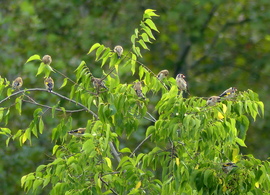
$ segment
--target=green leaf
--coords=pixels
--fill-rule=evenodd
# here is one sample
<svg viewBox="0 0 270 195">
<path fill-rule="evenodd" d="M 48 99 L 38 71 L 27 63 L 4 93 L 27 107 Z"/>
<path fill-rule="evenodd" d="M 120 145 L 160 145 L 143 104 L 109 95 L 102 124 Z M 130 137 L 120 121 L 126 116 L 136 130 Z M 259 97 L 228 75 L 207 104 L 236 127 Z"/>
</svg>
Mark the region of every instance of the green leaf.
<svg viewBox="0 0 270 195">
<path fill-rule="evenodd" d="M 150 50 L 141 38 L 138 42 L 139 42 L 141 46 L 145 49 Z"/>
<path fill-rule="evenodd" d="M 95 43 L 90 49 L 88 53 L 87 52 L 87 56 L 89 54 L 93 51 L 101 46 L 99 43 Z"/>
<path fill-rule="evenodd" d="M 0 108 L 0 123 L 2 121 L 4 114 L 4 108 Z"/>
<path fill-rule="evenodd" d="M 102 45 L 97 49 L 96 54 L 96 59 L 94 60 L 98 61 L 99 57 L 102 53 L 104 51 L 105 47 L 106 46 Z"/>
<path fill-rule="evenodd" d="M 206 170 L 204 173 L 204 181 L 203 179 L 204 185 L 208 186 L 211 184 L 208 183 L 209 179 L 209 176 L 210 178 L 213 174 L 211 170 Z"/>
<path fill-rule="evenodd" d="M 48 165 L 39 165 L 36 170 L 36 172 L 40 172 Z"/>
<path fill-rule="evenodd" d="M 93 140 L 90 139 L 88 140 L 84 143 L 82 148 L 86 154 L 90 154 L 93 150 L 94 152 L 95 145 L 93 144 Z"/>
<path fill-rule="evenodd" d="M 131 65 L 132 65 L 131 69 L 133 76 L 135 73 L 136 63 L 137 59 L 136 55 L 132 53 Z"/>
<path fill-rule="evenodd" d="M 38 71 L 36 75 L 37 76 L 43 72 L 43 71 L 46 72 L 44 71 L 47 65 L 43 63 L 41 63 L 38 69 Z"/>
<path fill-rule="evenodd" d="M 244 115 L 242 115 L 238 117 L 236 123 L 236 128 L 237 128 L 239 133 L 238 137 L 243 140 L 245 140 L 246 136 L 246 132 L 247 132 L 249 126 L 249 122 L 248 118 Z"/>
<path fill-rule="evenodd" d="M 12 93 L 13 89 L 12 88 L 8 88 L 7 92 L 7 96 L 10 96 Z"/>
<path fill-rule="evenodd" d="M 66 86 L 68 79 L 69 78 L 64 78 L 64 79 L 63 83 L 59 89 L 64 88 L 62 87 Z"/>
<path fill-rule="evenodd" d="M 11 130 L 8 128 L 0 128 L 2 132 L 4 132 L 5 135 L 11 135 Z"/>
<path fill-rule="evenodd" d="M 134 32 L 135 32 L 135 37 L 138 38 L 139 29 L 138 31 L 137 27 Z"/>
<path fill-rule="evenodd" d="M 141 25 L 144 27 L 142 29 L 146 32 L 148 36 L 154 40 L 155 40 L 155 37 L 154 37 L 150 28 L 144 25 Z"/>
<path fill-rule="evenodd" d="M 15 103 L 16 103 L 15 107 L 19 114 L 20 116 L 21 114 L 21 110 L 22 100 L 19 96 L 17 99 L 16 97 Z"/>
<path fill-rule="evenodd" d="M 109 57 L 111 56 L 111 52 L 109 48 L 107 48 L 107 51 L 105 51 L 101 58 L 102 60 L 101 68 L 103 65 L 104 67 L 104 65 Z"/>
<path fill-rule="evenodd" d="M 147 42 L 152 43 L 149 38 L 147 34 L 146 33 L 142 33 L 141 37 L 143 38 L 144 42 Z"/>
<path fill-rule="evenodd" d="M 136 36 L 134 35 L 131 36 L 131 41 L 134 46 L 135 46 L 135 44 Z"/>
<path fill-rule="evenodd" d="M 44 129 L 44 124 L 42 118 L 43 117 L 40 117 L 39 122 L 39 133 L 42 134 Z"/>
<path fill-rule="evenodd" d="M 39 55 L 35 54 L 36 55 L 31 56 L 26 62 L 25 64 L 29 62 L 34 60 L 38 60 L 41 61 L 41 59 Z"/>
<path fill-rule="evenodd" d="M 131 150 L 128 148 L 124 148 L 122 149 L 118 152 L 125 153 L 131 153 Z"/>
<path fill-rule="evenodd" d="M 139 66 L 139 73 L 140 81 L 142 79 L 145 73 L 145 68 L 143 66 Z"/>
<path fill-rule="evenodd" d="M 237 143 L 241 146 L 243 147 L 247 147 L 242 139 L 241 139 L 237 137 L 235 138 Z"/>
<path fill-rule="evenodd" d="M 53 148 L 52 155 L 54 155 L 59 147 L 59 145 L 55 145 Z"/>
<path fill-rule="evenodd" d="M 6 147 L 8 147 L 10 139 L 11 139 L 11 136 L 7 138 L 6 141 Z"/>
<path fill-rule="evenodd" d="M 151 19 L 146 19 L 145 22 L 149 27 L 157 32 L 159 32 L 157 28 Z"/>
<path fill-rule="evenodd" d="M 257 101 L 257 104 L 259 107 L 261 111 L 262 117 L 264 117 L 264 106 L 263 102 L 259 101 L 258 103 Z"/>
<path fill-rule="evenodd" d="M 82 61 L 79 66 L 78 66 L 74 72 L 79 72 L 79 74 L 84 67 L 85 67 L 86 63 L 85 61 Z"/>
<path fill-rule="evenodd" d="M 160 16 L 154 13 L 156 10 L 150 9 L 146 9 L 144 13 L 149 15 L 152 16 Z"/>
</svg>

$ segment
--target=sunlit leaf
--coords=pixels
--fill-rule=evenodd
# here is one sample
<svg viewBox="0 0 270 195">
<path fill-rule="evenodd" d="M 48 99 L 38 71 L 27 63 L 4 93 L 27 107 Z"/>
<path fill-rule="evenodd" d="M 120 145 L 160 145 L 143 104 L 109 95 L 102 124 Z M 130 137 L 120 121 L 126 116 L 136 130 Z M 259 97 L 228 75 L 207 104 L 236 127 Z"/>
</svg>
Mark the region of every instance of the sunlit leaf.
<svg viewBox="0 0 270 195">
<path fill-rule="evenodd" d="M 34 60 L 38 60 L 41 61 L 41 59 L 39 55 L 36 54 L 32 56 L 25 62 L 27 63 Z"/>
<path fill-rule="evenodd" d="M 100 44 L 99 43 L 95 43 L 90 49 L 88 53 L 87 52 L 87 56 L 89 54 L 96 49 L 100 47 Z"/>
</svg>

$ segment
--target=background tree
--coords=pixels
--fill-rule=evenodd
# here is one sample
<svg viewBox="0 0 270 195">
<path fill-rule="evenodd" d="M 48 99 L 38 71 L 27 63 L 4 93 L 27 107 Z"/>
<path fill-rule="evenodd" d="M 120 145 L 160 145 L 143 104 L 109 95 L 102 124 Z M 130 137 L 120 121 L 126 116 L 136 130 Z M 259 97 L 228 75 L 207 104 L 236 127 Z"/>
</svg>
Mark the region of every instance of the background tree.
<svg viewBox="0 0 270 195">
<path fill-rule="evenodd" d="M 268 30 L 265 24 L 270 21 L 266 11 L 269 6 L 269 1 L 251 2 L 235 2 L 209 1 L 199 3 L 194 1 L 184 2 L 165 1 L 147 2 L 128 2 L 124 4 L 119 1 L 111 4 L 104 2 L 55 2 L 51 1 L 43 2 L 2 2 L 1 7 L 1 13 L 3 17 L 1 28 L 1 42 L 3 46 L 0 58 L 3 65 L 2 70 L 2 77 L 12 81 L 19 75 L 23 75 L 24 85 L 28 88 L 43 87 L 43 76 L 35 77 L 37 68 L 37 62 L 24 64 L 28 57 L 37 53 L 41 56 L 45 54 L 51 54 L 54 60 L 54 67 L 75 80 L 75 76 L 72 72 L 82 60 L 86 62 L 94 76 L 98 77 L 102 75 L 99 63 L 94 63 L 93 55 L 86 55 L 90 45 L 99 42 L 111 48 L 120 43 L 125 48 L 131 48 L 129 38 L 135 27 L 140 22 L 141 16 L 132 10 L 143 10 L 149 7 L 157 9 L 160 17 L 155 23 L 161 33 L 154 33 L 156 40 L 155 44 L 148 46 L 152 52 L 142 51 L 143 58 L 142 62 L 156 73 L 165 68 L 171 71 L 171 77 L 180 72 L 186 73 L 190 85 L 191 95 L 204 96 L 219 94 L 225 89 L 231 86 L 236 86 L 240 92 L 250 88 L 259 93 L 261 98 L 266 104 L 266 112 L 265 119 L 252 123 L 248 131 L 247 142 L 248 150 L 240 149 L 246 154 L 256 151 L 256 156 L 262 159 L 269 157 L 267 129 L 268 114 L 267 93 L 268 83 L 266 82 L 268 73 Z M 16 193 L 15 182 L 20 189 L 18 177 L 35 170 L 38 165 L 47 163 L 46 154 L 50 156 L 52 145 L 49 138 L 52 130 L 59 122 L 49 119 L 47 111 L 43 118 L 46 131 L 37 139 L 31 139 L 34 147 L 28 146 L 18 147 L 18 142 L 13 142 L 2 152 L 1 173 L 2 180 L 5 181 L 1 186 L 3 193 Z M 12 123 L 8 122 L 8 127 L 15 133 L 18 129 L 27 129 L 36 107 L 29 104 L 23 104 L 23 114 L 19 117 L 12 112 L 8 113 L 11 118 L 17 118 Z M 134 136 L 129 137 L 128 147 L 134 146 L 143 139 L 144 132 L 149 123 L 143 122 Z M 59 99 L 53 96 L 49 101 L 47 93 L 35 93 L 35 98 L 47 105 L 53 106 Z M 83 114 L 73 114 L 73 126 L 83 126 L 88 117 Z M 157 95 L 152 96 L 148 93 L 149 102 L 148 109 L 155 116 L 153 109 L 159 99 Z M 134 80 L 130 73 L 121 75 L 123 71 L 119 71 L 121 81 L 127 81 L 131 84 Z M 63 77 L 55 78 L 57 88 L 62 85 Z M 146 142 L 143 147 L 147 152 L 152 145 Z M 66 107 L 67 101 L 60 101 L 60 106 Z M 60 90 L 68 93 L 68 87 Z M 69 104 L 71 110 L 77 108 Z M 103 69 L 108 72 L 106 64 Z M 6 126 L 2 119 L 2 127 Z M 173 75 L 171 70 L 177 70 Z M 0 106 L 8 106 L 10 102 L 6 104 Z M 5 135 L 1 139 L 6 140 Z M 126 143 L 122 139 L 120 143 Z M 6 96 L 2 94 L 1 99 Z"/>
</svg>

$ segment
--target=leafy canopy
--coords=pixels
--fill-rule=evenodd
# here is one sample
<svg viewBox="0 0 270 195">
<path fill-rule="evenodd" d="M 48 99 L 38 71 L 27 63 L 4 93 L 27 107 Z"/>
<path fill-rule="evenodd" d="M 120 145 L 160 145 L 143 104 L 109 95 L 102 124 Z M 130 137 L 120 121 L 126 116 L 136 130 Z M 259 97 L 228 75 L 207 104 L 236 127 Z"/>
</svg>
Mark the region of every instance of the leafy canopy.
<svg viewBox="0 0 270 195">
<path fill-rule="evenodd" d="M 100 69 L 105 67 L 109 70 L 101 79 L 109 89 L 93 87 L 92 83 L 94 76 L 85 61 L 81 62 L 74 72 L 77 77 L 74 81 L 52 65 L 47 65 L 42 62 L 37 70 L 37 76 L 63 77 L 63 81 L 59 89 L 55 89 L 50 94 L 46 89 L 40 88 L 27 89 L 15 91 L 10 88 L 10 82 L 4 78 L 0 78 L 0 92 L 7 95 L 1 102 L 0 119 L 6 124 L 1 129 L 0 133 L 6 136 L 7 147 L 11 139 L 17 141 L 22 145 L 32 143 L 32 139 L 39 139 L 46 126 L 44 115 L 47 110 L 51 111 L 50 119 L 58 121 L 56 125 L 52 130 L 52 140 L 55 144 L 52 150 L 51 162 L 38 166 L 35 171 L 26 175 L 21 178 L 21 185 L 25 191 L 35 194 L 39 194 L 43 188 L 50 188 L 50 194 L 172 194 L 176 193 L 191 194 L 264 194 L 270 192 L 269 169 L 269 162 L 256 159 L 251 155 L 243 155 L 239 153 L 239 147 L 246 147 L 245 140 L 250 121 L 264 115 L 264 105 L 259 99 L 257 94 L 250 90 L 242 91 L 238 93 L 236 98 L 225 100 L 211 107 L 207 107 L 205 98 L 193 96 L 183 97 L 183 92 L 179 92 L 174 78 L 170 77 L 162 81 L 158 80 L 155 74 L 145 65 L 137 60 L 143 56 L 141 50 L 149 50 L 147 45 L 155 42 L 155 34 L 159 32 L 153 20 L 158 16 L 154 10 L 146 9 L 139 26 L 131 37 L 131 49 L 124 48 L 124 53 L 120 59 L 113 49 L 96 42 L 89 50 L 88 54 L 92 55 L 95 51 L 96 60 L 100 65 Z M 8 124 L 13 121 L 10 117 L 10 112 L 17 112 L 17 116 L 23 114 L 23 107 L 24 103 L 31 103 L 37 107 L 29 124 L 28 128 L 14 131 L 8 128 Z M 73 136 L 66 133 L 73 129 L 80 128 L 73 124 L 73 119 L 79 111 L 89 116 L 84 126 L 87 131 L 80 137 Z M 146 99 L 137 96 L 132 83 L 127 83 L 119 77 L 120 73 L 129 75 L 137 82 L 143 83 L 142 91 Z M 34 97 L 35 92 L 47 93 L 49 100 L 52 96 L 60 100 L 53 106 L 39 103 Z M 138 141 L 135 148 L 129 147 L 127 143 L 130 138 L 135 136 L 139 129 L 146 126 L 144 138 Z M 235 162 L 238 166 L 227 174 L 222 171 L 222 165 L 227 162 Z M 26 63 L 33 61 L 41 61 L 41 57 L 37 54 L 30 57 Z M 69 94 L 61 94 L 61 88 L 69 88 Z M 152 102 L 156 98 L 160 99 L 153 108 Z M 61 106 L 62 102 L 70 102 L 65 107 Z M 62 113 L 60 120 L 56 112 Z"/>
</svg>

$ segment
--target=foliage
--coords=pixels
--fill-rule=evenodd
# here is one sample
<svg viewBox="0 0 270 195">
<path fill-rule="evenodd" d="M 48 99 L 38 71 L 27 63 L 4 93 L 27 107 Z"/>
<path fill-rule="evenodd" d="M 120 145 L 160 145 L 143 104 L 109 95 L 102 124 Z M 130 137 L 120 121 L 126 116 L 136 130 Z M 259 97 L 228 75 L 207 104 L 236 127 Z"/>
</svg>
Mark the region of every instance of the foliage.
<svg viewBox="0 0 270 195">
<path fill-rule="evenodd" d="M 269 169 L 269 162 L 259 160 L 250 155 L 243 155 L 239 152 L 241 147 L 246 147 L 245 142 L 250 121 L 255 121 L 258 115 L 264 117 L 264 105 L 259 99 L 257 94 L 251 90 L 240 91 L 234 99 L 225 100 L 212 107 L 207 108 L 205 98 L 193 96 L 186 98 L 178 90 L 172 77 L 161 81 L 157 79 L 155 74 L 145 65 L 138 60 L 143 55 L 141 51 L 149 49 L 149 45 L 155 40 L 155 33 L 160 33 L 153 20 L 157 15 L 154 10 L 148 9 L 144 12 L 140 25 L 131 36 L 131 42 L 132 46 L 130 50 L 124 48 L 124 54 L 119 60 L 112 48 L 99 43 L 94 43 L 87 54 L 92 55 L 95 50 L 95 59 L 103 69 L 107 64 L 109 71 L 101 78 L 109 89 L 96 90 L 91 84 L 91 79 L 94 75 L 85 61 L 81 62 L 74 72 L 76 77 L 74 81 L 52 65 L 48 67 L 41 62 L 36 75 L 64 77 L 60 89 L 47 94 L 53 106 L 39 104 L 37 99 L 32 98 L 35 92 L 46 93 L 46 89 L 36 88 L 25 89 L 15 92 L 9 88 L 10 83 L 4 78 L 0 78 L 0 87 L 2 95 L 6 97 L 0 103 L 13 101 L 5 106 L 1 107 L 0 118 L 7 127 L 11 120 L 10 113 L 17 112 L 18 116 L 23 115 L 23 104 L 27 102 L 43 108 L 36 108 L 33 112 L 33 117 L 27 128 L 15 131 L 5 127 L 1 128 L 1 133 L 7 137 L 6 142 L 7 147 L 11 140 L 18 141 L 21 146 L 27 143 L 33 144 L 34 137 L 39 138 L 44 132 L 47 120 L 44 115 L 47 110 L 51 111 L 51 120 L 55 121 L 51 139 L 54 143 L 52 151 L 51 162 L 37 166 L 35 171 L 26 175 L 21 178 L 21 185 L 25 191 L 37 194 L 48 188 L 51 194 L 172 194 L 176 193 L 191 194 L 265 194 L 270 192 Z M 159 114 L 157 119 L 148 111 L 151 104 L 151 98 L 144 99 L 137 96 L 131 84 L 125 82 L 119 75 L 130 74 L 134 82 L 140 81 L 144 83 L 142 91 L 145 96 L 160 97 L 155 106 L 155 111 Z M 82 113 L 88 117 L 82 125 L 86 128 L 86 132 L 81 138 L 66 134 L 69 130 L 79 128 L 78 124 L 72 123 L 78 113 Z M 133 138 L 145 122 L 149 122 L 144 137 L 133 148 L 125 145 L 132 136 Z M 222 171 L 222 164 L 226 162 L 236 162 L 238 167 L 227 174 Z M 39 61 L 41 57 L 37 54 L 30 57 L 27 62 Z M 152 144 L 146 151 L 142 149 L 146 143 Z M 62 89 L 66 89 L 67 94 L 60 94 Z M 60 111 L 61 115 L 55 114 Z"/>
</svg>

